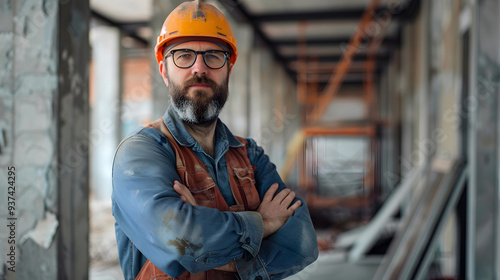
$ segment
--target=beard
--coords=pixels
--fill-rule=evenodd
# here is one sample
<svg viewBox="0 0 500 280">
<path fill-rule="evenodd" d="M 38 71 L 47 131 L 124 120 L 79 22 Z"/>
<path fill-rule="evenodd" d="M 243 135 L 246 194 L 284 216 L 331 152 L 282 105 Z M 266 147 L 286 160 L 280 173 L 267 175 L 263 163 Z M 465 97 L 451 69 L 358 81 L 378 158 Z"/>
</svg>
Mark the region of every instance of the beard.
<svg viewBox="0 0 500 280">
<path fill-rule="evenodd" d="M 228 97 L 228 76 L 220 85 L 205 76 L 195 76 L 188 80 L 182 85 L 176 84 L 168 77 L 170 94 L 173 107 L 180 117 L 181 120 L 188 123 L 207 127 L 214 123 L 218 118 L 219 114 L 223 107 Z M 194 90 L 194 99 L 187 98 L 187 94 L 189 87 L 196 84 L 202 84 L 207 85 L 213 90 L 213 97 L 208 97 L 206 91 L 201 89 Z"/>
</svg>

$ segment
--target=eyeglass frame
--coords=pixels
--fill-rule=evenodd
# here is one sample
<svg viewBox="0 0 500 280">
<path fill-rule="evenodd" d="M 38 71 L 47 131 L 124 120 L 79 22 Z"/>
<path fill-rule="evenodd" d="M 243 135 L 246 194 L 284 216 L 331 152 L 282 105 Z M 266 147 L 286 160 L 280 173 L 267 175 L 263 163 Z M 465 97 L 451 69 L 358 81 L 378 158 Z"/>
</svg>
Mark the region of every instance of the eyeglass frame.
<svg viewBox="0 0 500 280">
<path fill-rule="evenodd" d="M 214 50 L 196 51 L 191 49 L 183 48 L 185 49 L 180 49 L 170 50 L 166 56 L 164 57 L 167 58 L 172 55 L 172 60 L 175 66 L 182 69 L 187 69 L 193 66 L 196 62 L 199 53 L 202 55 L 203 61 L 206 66 L 211 69 L 216 70 L 223 68 L 226 64 L 227 60 L 230 59 L 230 53 L 229 51 L 219 50 Z M 176 64 L 174 57 L 174 53 L 178 51 L 190 51 L 194 53 L 195 53 L 195 58 L 192 63 L 191 65 L 185 67 L 181 67 Z M 215 68 L 214 68 L 208 65 L 205 58 L 205 54 L 208 52 L 222 52 L 224 55 L 224 62 L 221 67 Z"/>
</svg>

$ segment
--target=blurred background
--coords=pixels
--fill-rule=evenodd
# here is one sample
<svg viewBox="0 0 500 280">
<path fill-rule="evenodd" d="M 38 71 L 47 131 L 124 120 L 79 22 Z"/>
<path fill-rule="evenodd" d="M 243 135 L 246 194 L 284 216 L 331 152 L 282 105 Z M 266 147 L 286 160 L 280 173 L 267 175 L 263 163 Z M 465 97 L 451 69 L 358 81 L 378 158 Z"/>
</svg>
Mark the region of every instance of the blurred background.
<svg viewBox="0 0 500 280">
<path fill-rule="evenodd" d="M 291 279 L 385 279 L 500 279 L 500 28 L 500 2 L 493 0 L 206 0 L 227 15 L 238 43 L 239 55 L 230 80 L 230 97 L 220 117 L 236 135 L 254 138 L 275 163 L 285 183 L 306 200 L 317 232 L 320 255 L 316 262 Z M 0 1 L 0 180 L 4 197 L 0 203 L 0 216 L 8 226 L 8 167 L 15 166 L 16 272 L 8 271 L 11 232 L 7 226 L 0 226 L 1 256 L 0 279 L 123 279 L 118 262 L 111 204 L 111 166 L 116 146 L 133 130 L 162 116 L 170 100 L 152 52 L 164 18 L 183 0 L 48 0 Z"/>
</svg>

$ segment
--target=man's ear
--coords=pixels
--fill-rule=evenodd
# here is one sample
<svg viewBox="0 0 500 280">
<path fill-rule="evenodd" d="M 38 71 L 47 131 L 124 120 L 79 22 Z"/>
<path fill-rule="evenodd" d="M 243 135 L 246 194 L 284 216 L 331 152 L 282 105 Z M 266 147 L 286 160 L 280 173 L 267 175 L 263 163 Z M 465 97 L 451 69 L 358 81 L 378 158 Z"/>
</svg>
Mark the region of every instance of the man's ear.
<svg viewBox="0 0 500 280">
<path fill-rule="evenodd" d="M 229 63 L 229 68 L 228 77 L 231 75 L 232 69 L 234 65 L 235 64 Z"/>
<path fill-rule="evenodd" d="M 169 85 L 168 82 L 167 71 L 165 61 L 160 61 L 159 66 L 159 71 L 161 74 L 165 84 L 166 84 L 168 88 Z"/>
</svg>

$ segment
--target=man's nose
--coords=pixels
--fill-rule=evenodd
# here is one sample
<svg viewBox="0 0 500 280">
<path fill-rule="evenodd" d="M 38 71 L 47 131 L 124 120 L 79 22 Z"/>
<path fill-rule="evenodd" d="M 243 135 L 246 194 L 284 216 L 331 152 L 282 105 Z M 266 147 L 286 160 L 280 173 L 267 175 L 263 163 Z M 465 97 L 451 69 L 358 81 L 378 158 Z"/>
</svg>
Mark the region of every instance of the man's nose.
<svg viewBox="0 0 500 280">
<path fill-rule="evenodd" d="M 208 68 L 205 63 L 203 58 L 202 54 L 197 54 L 197 57 L 195 62 L 191 68 L 191 71 L 193 75 L 195 74 L 202 75 L 206 75 Z"/>
</svg>

